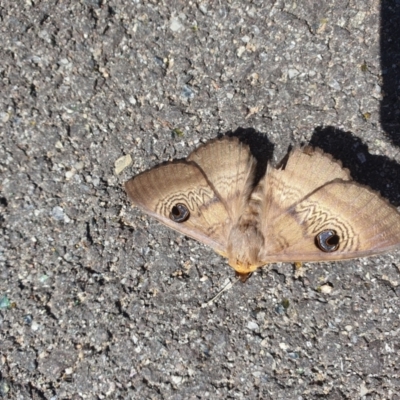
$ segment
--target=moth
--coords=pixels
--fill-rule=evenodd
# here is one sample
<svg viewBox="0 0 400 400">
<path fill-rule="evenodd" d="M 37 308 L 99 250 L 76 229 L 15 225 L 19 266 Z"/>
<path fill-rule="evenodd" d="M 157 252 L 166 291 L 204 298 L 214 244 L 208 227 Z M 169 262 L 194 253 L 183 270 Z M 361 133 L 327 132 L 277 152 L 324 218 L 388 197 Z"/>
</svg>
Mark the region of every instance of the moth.
<svg viewBox="0 0 400 400">
<path fill-rule="evenodd" d="M 238 274 L 245 275 L 268 263 L 281 262 L 313 262 L 342 260 L 370 256 L 389 251 L 400 245 L 400 215 L 395 208 L 371 189 L 352 180 L 349 171 L 329 155 L 317 148 L 305 147 L 292 150 L 277 169 L 268 164 L 265 175 L 255 184 L 256 161 L 247 145 L 240 142 L 237 138 L 224 137 L 212 140 L 191 153 L 186 159 L 162 164 L 140 174 L 125 183 L 125 189 L 134 205 L 172 229 L 206 244 L 225 257 Z"/>
</svg>

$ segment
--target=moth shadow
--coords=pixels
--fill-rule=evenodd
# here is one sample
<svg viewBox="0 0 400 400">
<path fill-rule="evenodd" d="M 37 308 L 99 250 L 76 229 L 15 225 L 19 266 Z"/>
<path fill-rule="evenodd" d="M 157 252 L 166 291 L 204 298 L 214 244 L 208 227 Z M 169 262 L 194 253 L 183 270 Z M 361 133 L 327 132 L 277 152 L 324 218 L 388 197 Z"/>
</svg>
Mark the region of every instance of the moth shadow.
<svg viewBox="0 0 400 400">
<path fill-rule="evenodd" d="M 225 134 L 231 137 L 236 137 L 243 143 L 249 146 L 252 155 L 256 158 L 257 162 L 254 185 L 256 185 L 262 177 L 265 174 L 268 162 L 272 159 L 274 150 L 274 145 L 267 137 L 267 136 L 259 132 L 252 128 L 239 128 L 234 131 L 230 131 Z"/>
<path fill-rule="evenodd" d="M 400 76 L 398 71 L 400 48 L 400 2 L 392 1 L 381 1 L 380 20 L 381 24 L 380 35 L 380 54 L 382 85 L 382 91 L 383 95 L 381 100 L 380 115 L 381 126 L 394 145 L 400 146 L 400 102 L 399 98 Z"/>
<path fill-rule="evenodd" d="M 349 170 L 353 179 L 358 183 L 369 186 L 373 190 L 377 191 L 393 205 L 397 207 L 400 205 L 400 165 L 394 161 L 385 156 L 369 154 L 367 145 L 363 143 L 361 139 L 355 136 L 350 132 L 345 132 L 339 129 L 332 127 L 318 127 L 315 130 L 309 144 L 314 147 L 319 147 L 325 152 L 330 154 L 336 159 L 342 162 L 342 165 Z"/>
</svg>

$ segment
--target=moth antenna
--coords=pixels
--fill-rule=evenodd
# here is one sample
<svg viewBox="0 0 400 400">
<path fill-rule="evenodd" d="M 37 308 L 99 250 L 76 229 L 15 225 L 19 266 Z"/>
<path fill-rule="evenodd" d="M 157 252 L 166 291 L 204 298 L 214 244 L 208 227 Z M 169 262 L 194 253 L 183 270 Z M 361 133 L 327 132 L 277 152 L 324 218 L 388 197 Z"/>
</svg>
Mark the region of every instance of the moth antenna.
<svg viewBox="0 0 400 400">
<path fill-rule="evenodd" d="M 237 277 L 234 281 L 230 281 L 228 278 L 228 282 L 225 285 L 213 298 L 206 302 L 201 305 L 202 308 L 204 308 L 210 305 L 217 299 L 226 291 L 230 290 L 239 280 L 240 282 L 240 277 Z"/>
</svg>

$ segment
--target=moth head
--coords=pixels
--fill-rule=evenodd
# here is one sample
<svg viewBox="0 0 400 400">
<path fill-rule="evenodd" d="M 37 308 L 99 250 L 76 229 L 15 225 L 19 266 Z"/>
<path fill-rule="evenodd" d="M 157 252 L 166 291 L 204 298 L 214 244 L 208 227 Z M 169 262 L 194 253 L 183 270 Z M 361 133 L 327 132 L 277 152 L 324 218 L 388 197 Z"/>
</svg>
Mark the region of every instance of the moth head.
<svg viewBox="0 0 400 400">
<path fill-rule="evenodd" d="M 234 268 L 237 273 L 241 275 L 245 275 L 250 273 L 256 270 L 261 265 L 257 265 L 251 264 L 245 261 L 244 262 L 236 259 L 229 259 L 229 265 L 233 268 Z"/>
</svg>

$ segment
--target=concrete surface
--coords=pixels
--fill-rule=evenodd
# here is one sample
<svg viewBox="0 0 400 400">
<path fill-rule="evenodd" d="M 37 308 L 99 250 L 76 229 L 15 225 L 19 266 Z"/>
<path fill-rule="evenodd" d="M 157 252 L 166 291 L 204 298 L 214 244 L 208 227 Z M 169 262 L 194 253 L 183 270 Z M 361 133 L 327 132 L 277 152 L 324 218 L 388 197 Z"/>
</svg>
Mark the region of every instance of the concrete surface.
<svg viewBox="0 0 400 400">
<path fill-rule="evenodd" d="M 358 180 L 382 192 L 395 206 L 400 205 L 399 124 L 399 2 L 367 0 L 299 1 L 99 1 L 4 1 L 0 5 L 1 34 L 0 53 L 0 175 L 1 236 L 0 241 L 0 394 L 8 399 L 331 399 L 400 399 L 400 254 L 325 264 L 306 264 L 299 274 L 291 264 L 272 265 L 253 275 L 245 284 L 238 283 L 209 306 L 201 307 L 235 277 L 231 268 L 209 248 L 171 231 L 131 207 L 121 185 L 134 174 L 169 159 L 186 156 L 201 142 L 231 132 L 252 143 L 259 157 L 277 162 L 291 145 L 310 142 L 339 157 Z M 114 161 L 129 153 L 133 165 L 116 176 Z"/>
</svg>

